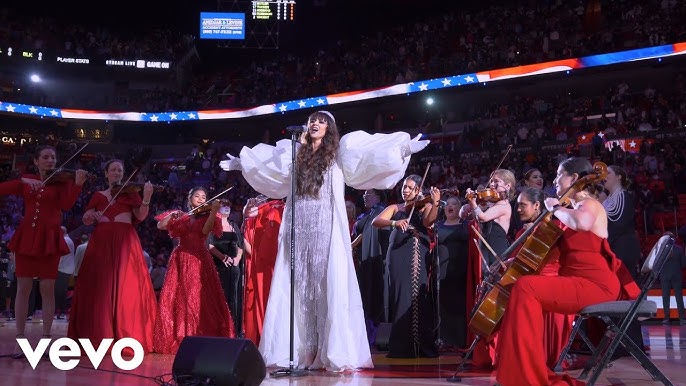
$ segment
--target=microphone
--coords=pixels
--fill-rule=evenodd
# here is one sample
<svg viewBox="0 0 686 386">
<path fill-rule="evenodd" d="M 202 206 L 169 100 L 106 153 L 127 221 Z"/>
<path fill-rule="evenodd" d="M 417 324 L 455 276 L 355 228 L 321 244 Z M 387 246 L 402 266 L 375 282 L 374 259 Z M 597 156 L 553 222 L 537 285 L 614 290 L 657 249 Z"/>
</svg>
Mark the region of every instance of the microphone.
<svg viewBox="0 0 686 386">
<path fill-rule="evenodd" d="M 308 130 L 307 125 L 296 125 L 292 126 L 288 126 L 287 125 L 286 130 L 293 133 L 303 132 Z"/>
</svg>

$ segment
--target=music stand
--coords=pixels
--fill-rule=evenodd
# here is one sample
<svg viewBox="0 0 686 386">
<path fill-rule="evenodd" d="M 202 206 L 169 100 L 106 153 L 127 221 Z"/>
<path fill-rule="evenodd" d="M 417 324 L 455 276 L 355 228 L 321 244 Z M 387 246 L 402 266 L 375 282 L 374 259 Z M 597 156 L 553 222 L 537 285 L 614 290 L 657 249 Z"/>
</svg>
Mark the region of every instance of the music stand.
<svg viewBox="0 0 686 386">
<path fill-rule="evenodd" d="M 295 210 L 297 165 L 296 158 L 296 145 L 302 132 L 306 130 L 306 126 L 290 126 L 285 129 L 291 132 L 292 153 L 291 158 L 292 163 L 291 182 L 290 207 L 291 222 L 290 227 L 290 324 L 289 328 L 290 340 L 289 342 L 290 346 L 289 367 L 280 369 L 270 372 L 270 376 L 274 378 L 287 376 L 296 377 L 308 375 L 309 371 L 305 369 L 297 369 L 294 362 L 294 325 L 295 279 Z"/>
</svg>

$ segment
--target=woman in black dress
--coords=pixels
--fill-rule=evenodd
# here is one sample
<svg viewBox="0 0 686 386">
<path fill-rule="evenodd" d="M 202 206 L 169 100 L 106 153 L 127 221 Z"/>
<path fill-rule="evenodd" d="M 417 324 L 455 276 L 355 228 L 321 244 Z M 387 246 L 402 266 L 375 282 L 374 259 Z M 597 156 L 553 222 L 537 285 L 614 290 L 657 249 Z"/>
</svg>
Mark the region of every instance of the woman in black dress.
<svg viewBox="0 0 686 386">
<path fill-rule="evenodd" d="M 439 302 L 439 310 L 440 320 L 439 329 L 441 339 L 446 346 L 464 347 L 466 342 L 467 321 L 466 296 L 468 245 L 468 222 L 463 220 L 459 217 L 460 205 L 459 199 L 455 197 L 449 197 L 444 208 L 445 220 L 436 223 L 435 230 L 438 236 L 437 251 L 440 263 Z"/>
<path fill-rule="evenodd" d="M 432 186 L 430 202 L 413 210 L 408 207 L 418 196 L 422 178 L 417 175 L 410 175 L 403 182 L 402 190 L 403 204 L 394 204 L 387 207 L 373 220 L 372 225 L 379 228 L 391 226 L 392 228 L 387 258 L 390 286 L 389 295 L 389 318 L 392 324 L 388 357 L 397 358 L 438 357 L 433 334 L 433 309 L 431 300 L 427 267 L 430 263 L 429 242 L 428 228 L 436 221 L 441 191 Z"/>
<path fill-rule="evenodd" d="M 614 165 L 608 166 L 608 172 L 604 186 L 609 193 L 603 204 L 608 216 L 608 241 L 612 250 L 620 260 L 622 260 L 635 279 L 637 278 L 639 269 L 639 263 L 642 258 L 640 242 L 636 231 L 635 212 L 635 200 L 633 195 L 628 189 L 630 184 L 627 174 L 621 167 Z"/>
<path fill-rule="evenodd" d="M 243 338 L 243 330 L 242 326 L 243 314 L 242 310 L 243 298 L 243 289 L 244 285 L 243 278 L 244 266 L 243 259 L 244 239 L 239 226 L 228 219 L 230 212 L 230 206 L 223 206 L 220 210 L 222 221 L 222 236 L 217 238 L 213 233 L 209 239 L 209 248 L 210 252 L 214 258 L 214 261 L 219 277 L 235 326 L 236 335 Z"/>
<path fill-rule="evenodd" d="M 608 240 L 610 247 L 615 254 L 625 265 L 635 280 L 639 277 L 639 265 L 643 257 L 640 243 L 636 229 L 635 214 L 635 199 L 633 194 L 628 190 L 630 183 L 627 173 L 624 169 L 616 165 L 609 165 L 604 187 L 609 193 L 606 199 L 602 203 L 608 217 Z M 640 324 L 636 320 L 629 325 L 628 335 L 640 348 L 644 348 Z M 628 352 L 621 347 L 615 353 L 615 357 L 628 356 Z"/>
</svg>

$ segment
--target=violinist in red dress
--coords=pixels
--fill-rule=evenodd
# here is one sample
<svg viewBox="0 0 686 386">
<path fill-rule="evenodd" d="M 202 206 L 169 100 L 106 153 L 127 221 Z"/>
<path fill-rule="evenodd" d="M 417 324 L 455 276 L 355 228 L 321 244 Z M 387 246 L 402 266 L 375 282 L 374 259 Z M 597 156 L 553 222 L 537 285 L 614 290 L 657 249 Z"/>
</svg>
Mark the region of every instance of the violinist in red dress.
<svg viewBox="0 0 686 386">
<path fill-rule="evenodd" d="M 177 211 L 172 211 L 156 216 L 158 229 L 167 230 L 171 237 L 178 238 L 180 242 L 171 253 L 164 284 L 161 291 L 158 313 L 154 335 L 154 351 L 163 354 L 175 354 L 183 338 L 187 336 L 200 336 L 235 337 L 234 325 L 230 313 L 207 242 L 209 233 L 220 236 L 222 232 L 221 216 L 217 213 L 221 205 L 221 200 L 214 200 L 211 205 L 206 205 L 206 190 L 200 186 L 189 191 L 188 205 L 199 214 L 184 213 Z"/>
<path fill-rule="evenodd" d="M 42 297 L 43 325 L 43 337 L 50 337 L 55 308 L 54 290 L 60 257 L 70 252 L 64 239 L 61 228 L 62 222 L 62 212 L 71 209 L 80 193 L 87 176 L 85 171 L 78 169 L 70 179 L 53 179 L 56 162 L 56 150 L 49 146 L 39 146 L 32 161 L 39 172 L 35 174 L 25 174 L 19 179 L 0 183 L 0 195 L 14 195 L 22 197 L 24 204 L 24 215 L 16 231 L 10 241 L 8 247 L 16 255 L 17 290 L 15 304 L 16 326 L 17 338 L 24 338 L 25 327 L 28 311 L 28 305 L 34 277 L 40 278 L 40 292 Z M 15 351 L 13 358 L 21 358 L 20 350 Z"/>
<path fill-rule="evenodd" d="M 148 181 L 142 188 L 143 198 L 134 188 L 130 193 L 126 184 L 120 184 L 124 173 L 123 161 L 114 159 L 105 164 L 105 176 L 109 185 L 108 189 L 94 193 L 82 218 L 85 225 L 95 224 L 80 269 L 69 320 L 68 335 L 71 339 L 86 338 L 97 348 L 104 338 L 134 338 L 141 344 L 146 352 L 151 352 L 153 347 L 153 330 L 156 314 L 156 300 L 140 241 L 134 226 L 147 217 L 154 186 Z"/>
</svg>

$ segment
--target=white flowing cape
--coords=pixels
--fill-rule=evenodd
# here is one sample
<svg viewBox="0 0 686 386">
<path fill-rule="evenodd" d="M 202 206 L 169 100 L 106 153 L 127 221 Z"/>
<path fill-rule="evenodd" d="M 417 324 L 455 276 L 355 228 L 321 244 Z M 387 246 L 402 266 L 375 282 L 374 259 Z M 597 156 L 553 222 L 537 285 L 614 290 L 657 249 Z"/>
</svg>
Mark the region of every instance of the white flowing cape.
<svg viewBox="0 0 686 386">
<path fill-rule="evenodd" d="M 326 281 L 328 311 L 324 336 L 319 339 L 319 355 L 327 370 L 336 371 L 373 367 L 367 336 L 360 292 L 352 259 L 351 241 L 344 197 L 344 183 L 359 190 L 374 189 L 391 189 L 403 178 L 413 150 L 418 151 L 417 145 L 410 147 L 411 139 L 408 133 L 372 134 L 357 130 L 341 137 L 337 158 L 332 166 L 333 172 L 334 213 Z M 289 367 L 290 361 L 290 245 L 285 245 L 283 233 L 291 230 L 281 228 L 279 234 L 279 244 L 266 311 L 264 326 L 259 348 L 267 365 Z M 291 164 L 292 145 L 290 140 L 281 140 L 274 146 L 260 144 L 252 148 L 244 147 L 240 153 L 240 163 L 243 175 L 250 185 L 258 192 L 272 198 L 290 198 Z M 298 317 L 301 310 L 296 309 L 294 329 L 294 365 L 298 364 L 298 350 L 300 346 Z M 286 207 L 284 216 L 290 216 L 290 202 Z"/>
</svg>

